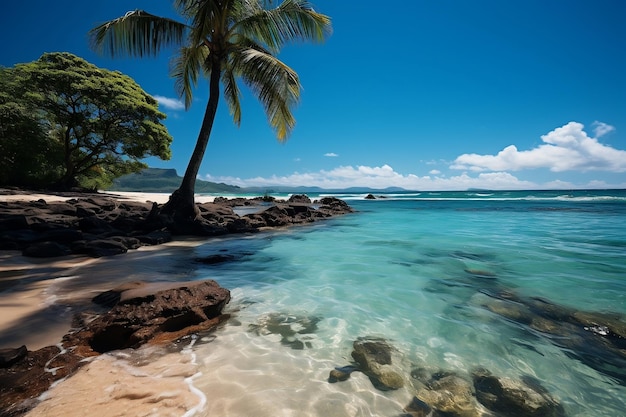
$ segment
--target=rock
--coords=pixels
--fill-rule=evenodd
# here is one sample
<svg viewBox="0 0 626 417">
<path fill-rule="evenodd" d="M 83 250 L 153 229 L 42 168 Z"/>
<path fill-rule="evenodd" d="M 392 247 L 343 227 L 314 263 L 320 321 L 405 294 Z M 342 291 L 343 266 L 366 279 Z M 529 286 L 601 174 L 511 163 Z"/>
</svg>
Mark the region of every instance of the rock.
<svg viewBox="0 0 626 417">
<path fill-rule="evenodd" d="M 406 406 L 404 410 L 407 414 L 401 417 L 433 417 L 440 415 L 435 411 L 426 403 L 418 398 L 419 397 L 414 396 L 411 402 Z"/>
<path fill-rule="evenodd" d="M 300 195 L 296 194 L 291 196 L 288 200 L 289 203 L 294 203 L 311 204 L 311 200 L 310 199 L 307 195 L 302 194 Z"/>
<path fill-rule="evenodd" d="M 260 198 L 250 200 L 242 198 L 229 199 L 217 198 L 214 203 L 197 204 L 199 216 L 193 221 L 175 221 L 159 213 L 159 204 L 141 203 L 112 198 L 107 196 L 74 192 L 63 195 L 77 196 L 62 203 L 42 200 L 27 202 L 0 202 L 0 249 L 24 251 L 28 256 L 49 257 L 66 255 L 68 247 L 72 253 L 97 257 L 118 254 L 141 246 L 161 244 L 172 240 L 172 235 L 218 236 L 234 233 L 253 233 L 268 227 L 281 227 L 312 222 L 316 220 L 347 213 L 352 211 L 346 203 L 328 197 L 319 209 L 315 209 L 306 195 L 294 195 L 289 202 L 274 200 L 269 203 Z M 240 216 L 233 211 L 234 206 L 258 206 L 260 210 L 267 207 L 272 204 L 266 211 L 252 215 Z M 35 245 L 36 242 L 52 242 Z"/>
<path fill-rule="evenodd" d="M 185 283 L 170 283 L 134 284 L 129 288 L 120 291 L 120 299 L 110 311 L 92 321 L 84 328 L 75 333 L 66 335 L 64 339 L 64 346 L 78 346 L 77 350 L 85 355 L 108 352 L 112 350 L 137 347 L 147 342 L 168 342 L 191 333 L 212 328 L 222 320 L 221 312 L 230 299 L 230 292 L 220 286 L 213 280 Z"/>
<path fill-rule="evenodd" d="M 504 417 L 561 417 L 565 415 L 564 411 L 560 403 L 555 399 L 536 381 L 530 378 L 526 378 L 518 381 L 507 377 L 498 377 L 483 369 L 478 369 L 473 372 L 473 381 L 478 401 L 490 410 L 495 412 Z"/>
<path fill-rule="evenodd" d="M 372 200 L 373 200 L 377 198 L 372 194 L 368 194 L 365 198 L 365 199 Z"/>
<path fill-rule="evenodd" d="M 37 403 L 37 398 L 44 392 L 48 390 L 53 382 L 58 381 L 71 375 L 86 362 L 81 362 L 83 358 L 57 346 L 48 346 L 34 352 L 28 351 L 24 357 L 7 368 L 0 368 L 0 403 L 1 407 L 0 416 L 18 416 L 24 414 Z"/>
<path fill-rule="evenodd" d="M 426 384 L 418 388 L 416 396 L 422 401 L 442 415 L 449 415 L 459 417 L 480 417 L 482 414 L 479 406 L 474 397 L 473 387 L 471 382 L 451 372 L 434 373 Z"/>
<path fill-rule="evenodd" d="M 74 253 L 84 254 L 95 258 L 116 255 L 126 253 L 128 249 L 122 241 L 112 238 L 110 239 L 100 239 L 82 242 L 73 246 L 72 249 Z"/>
<path fill-rule="evenodd" d="M 384 390 L 391 390 L 398 389 L 404 386 L 404 379 L 399 371 L 392 366 L 392 348 L 384 339 L 376 338 L 360 338 L 353 343 L 353 349 L 352 356 L 359 366 L 359 369 L 367 375 L 372 383 L 377 389 Z"/>
<path fill-rule="evenodd" d="M 265 335 L 276 334 L 281 336 L 281 344 L 291 347 L 292 349 L 301 350 L 306 347 L 311 349 L 310 337 L 301 335 L 307 335 L 315 333 L 318 329 L 317 325 L 321 318 L 314 316 L 296 315 L 281 313 L 271 313 L 259 318 L 258 323 L 250 325 L 249 330 L 260 336 Z"/>
<path fill-rule="evenodd" d="M 13 349 L 0 349 L 0 368 L 6 368 L 10 366 L 24 358 L 27 354 L 27 349 L 25 345 L 22 345 L 21 347 Z"/>
<path fill-rule="evenodd" d="M 57 257 L 70 255 L 72 252 L 70 248 L 58 242 L 45 241 L 43 242 L 37 242 L 30 245 L 23 250 L 23 255 L 29 257 L 43 258 L 50 257 Z"/>
<path fill-rule="evenodd" d="M 333 383 L 346 380 L 350 378 L 351 373 L 358 370 L 358 368 L 352 365 L 341 367 L 336 367 L 335 369 L 331 370 L 329 375 L 328 382 Z"/>
</svg>

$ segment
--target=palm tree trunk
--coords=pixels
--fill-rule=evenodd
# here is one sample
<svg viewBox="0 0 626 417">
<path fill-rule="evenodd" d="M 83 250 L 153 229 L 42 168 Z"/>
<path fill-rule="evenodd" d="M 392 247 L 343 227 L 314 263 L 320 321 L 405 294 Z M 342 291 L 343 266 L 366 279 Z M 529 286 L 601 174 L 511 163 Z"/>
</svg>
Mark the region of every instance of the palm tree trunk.
<svg viewBox="0 0 626 417">
<path fill-rule="evenodd" d="M 221 67 L 219 61 L 213 65 L 210 78 L 209 89 L 209 97 L 202 124 L 195 147 L 181 183 L 180 187 L 171 195 L 169 200 L 163 208 L 161 213 L 169 215 L 173 217 L 174 221 L 181 220 L 192 220 L 196 218 L 198 214 L 194 199 L 196 178 L 198 174 L 209 140 L 219 101 L 220 93 L 220 89 Z"/>
</svg>

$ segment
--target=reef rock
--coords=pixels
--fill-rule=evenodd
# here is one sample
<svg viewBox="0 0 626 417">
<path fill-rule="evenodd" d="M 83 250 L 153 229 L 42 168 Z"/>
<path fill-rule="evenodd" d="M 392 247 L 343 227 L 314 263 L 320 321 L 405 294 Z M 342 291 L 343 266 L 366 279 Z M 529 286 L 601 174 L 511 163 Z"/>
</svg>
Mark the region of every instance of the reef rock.
<svg viewBox="0 0 626 417">
<path fill-rule="evenodd" d="M 360 370 L 365 373 L 376 388 L 382 390 L 392 390 L 402 388 L 405 382 L 400 370 L 396 368 L 392 362 L 392 356 L 393 348 L 388 344 L 386 340 L 379 338 L 360 338 L 353 343 L 353 351 L 351 355 L 358 365 Z"/>
<path fill-rule="evenodd" d="M 563 417 L 565 413 L 560 403 L 549 394 L 547 390 L 532 378 L 526 377 L 521 380 L 516 380 L 506 377 L 498 377 L 483 369 L 479 369 L 473 372 L 473 381 L 478 401 L 490 410 L 503 417 Z"/>
</svg>

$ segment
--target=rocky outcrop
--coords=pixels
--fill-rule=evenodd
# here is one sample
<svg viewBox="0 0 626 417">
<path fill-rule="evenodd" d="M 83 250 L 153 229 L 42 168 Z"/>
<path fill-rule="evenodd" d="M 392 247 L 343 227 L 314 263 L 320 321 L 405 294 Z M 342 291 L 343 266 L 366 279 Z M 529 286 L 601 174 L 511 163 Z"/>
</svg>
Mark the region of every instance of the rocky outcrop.
<svg viewBox="0 0 626 417">
<path fill-rule="evenodd" d="M 94 297 L 94 303 L 113 307 L 105 313 L 84 315 L 75 320 L 79 327 L 64 336 L 62 343 L 32 352 L 23 347 L 0 351 L 0 411 L 0 416 L 4 417 L 20 415 L 36 404 L 37 397 L 55 382 L 72 374 L 85 363 L 84 359 L 112 350 L 138 347 L 145 343 L 169 343 L 191 334 L 211 330 L 228 317 L 221 312 L 230 299 L 230 292 L 220 286 L 213 280 L 182 283 L 129 283 Z"/>
<path fill-rule="evenodd" d="M 28 257 L 55 257 L 75 254 L 97 257 L 121 254 L 144 245 L 160 244 L 172 240 L 172 235 L 218 236 L 235 233 L 252 233 L 268 228 L 304 224 L 353 211 L 347 204 L 335 198 L 326 198 L 314 203 L 305 195 L 292 196 L 289 201 L 275 200 L 269 203 L 260 198 L 248 200 L 240 198 L 233 199 L 217 198 L 214 203 L 197 204 L 199 215 L 194 221 L 173 223 L 168 217 L 159 215 L 159 206 L 155 203 L 140 203 L 122 200 L 113 196 L 100 196 L 96 194 L 83 198 L 70 199 L 65 202 L 48 202 L 41 200 L 26 202 L 0 202 L 0 250 L 18 250 Z M 258 212 L 241 216 L 232 209 L 241 206 L 258 208 Z"/>
</svg>

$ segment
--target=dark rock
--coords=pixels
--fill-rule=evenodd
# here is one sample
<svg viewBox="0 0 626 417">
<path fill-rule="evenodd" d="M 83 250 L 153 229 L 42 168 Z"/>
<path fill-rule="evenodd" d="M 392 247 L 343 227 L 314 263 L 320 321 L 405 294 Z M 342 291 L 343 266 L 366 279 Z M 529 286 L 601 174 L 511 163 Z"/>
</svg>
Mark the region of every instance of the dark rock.
<svg viewBox="0 0 626 417">
<path fill-rule="evenodd" d="M 58 381 L 72 374 L 87 362 L 82 361 L 83 357 L 78 356 L 68 350 L 62 350 L 57 346 L 49 346 L 34 352 L 28 352 L 23 358 L 7 368 L 0 368 L 0 403 L 2 407 L 0 415 L 5 416 L 20 416 L 37 404 L 37 397 L 49 389 L 53 382 Z"/>
<path fill-rule="evenodd" d="M 22 345 L 21 347 L 13 349 L 0 349 L 0 368 L 6 368 L 10 366 L 24 358 L 27 354 L 27 349 L 25 345 Z"/>
<path fill-rule="evenodd" d="M 330 371 L 328 382 L 333 383 L 346 380 L 350 378 L 351 373 L 358 370 L 358 368 L 351 365 L 341 367 L 337 367 Z"/>
<path fill-rule="evenodd" d="M 296 194 L 297 195 L 292 195 L 288 200 L 289 204 L 290 203 L 312 204 L 310 199 L 307 195 L 301 194 L 300 195 Z"/>
<path fill-rule="evenodd" d="M 412 400 L 405 408 L 405 410 L 410 417 L 434 417 L 439 415 L 437 412 L 433 413 L 433 409 L 426 403 L 415 396 L 414 396 Z"/>
<path fill-rule="evenodd" d="M 58 242 L 45 241 L 43 242 L 37 242 L 30 245 L 23 250 L 23 255 L 29 257 L 43 258 L 52 257 L 57 257 L 70 255 L 72 252 L 70 248 Z"/>
<path fill-rule="evenodd" d="M 64 345 L 77 346 L 76 352 L 104 353 L 112 350 L 137 347 L 147 342 L 169 342 L 191 333 L 212 328 L 225 318 L 220 316 L 223 309 L 230 299 L 230 292 L 211 280 L 185 283 L 158 283 L 141 285 L 121 292 L 119 302 L 107 313 L 90 322 L 86 327 L 75 333 L 66 335 L 64 339 Z"/>
<path fill-rule="evenodd" d="M 73 245 L 72 250 L 74 253 L 83 254 L 93 257 L 99 257 L 116 255 L 126 253 L 128 249 L 123 243 L 115 239 L 111 238 L 109 239 L 100 239 L 89 241 L 84 241 Z"/>
<path fill-rule="evenodd" d="M 16 230 L 21 229 L 26 229 L 30 226 L 26 216 L 24 215 L 8 215 L 0 220 L 0 231 Z"/>
<path fill-rule="evenodd" d="M 38 235 L 37 240 L 42 241 L 54 241 L 60 243 L 70 243 L 79 240 L 83 239 L 83 234 L 81 231 L 70 228 L 53 228 L 55 229 L 50 229 L 43 232 Z"/>
<path fill-rule="evenodd" d="M 158 204 L 132 202 L 107 196 L 76 191 L 57 194 L 75 197 L 64 202 L 52 202 L 47 204 L 45 200 L 26 202 L 0 202 L 0 250 L 22 250 L 30 256 L 58 256 L 67 254 L 68 247 L 72 248 L 73 253 L 91 256 L 106 256 L 126 252 L 123 248 L 134 249 L 144 245 L 155 245 L 171 241 L 173 235 L 220 236 L 232 233 L 254 233 L 269 227 L 281 227 L 312 222 L 316 220 L 350 212 L 349 206 L 341 204 L 340 200 L 327 198 L 319 209 L 315 209 L 306 195 L 294 195 L 287 204 L 283 199 L 266 202 L 263 198 L 249 199 L 239 198 L 231 199 L 217 198 L 214 203 L 197 204 L 199 217 L 192 221 L 176 221 L 160 213 Z M 271 205 L 266 211 L 240 217 L 232 208 L 240 206 L 258 206 L 260 211 Z"/>
<path fill-rule="evenodd" d="M 96 216 L 90 217 L 84 217 L 79 220 L 79 226 L 82 231 L 96 234 L 101 233 L 108 233 L 114 231 L 114 229 L 109 222 L 100 218 Z"/>
<path fill-rule="evenodd" d="M 136 236 L 137 239 L 144 244 L 153 245 L 163 244 L 172 240 L 172 235 L 170 231 L 164 230 L 154 230 L 154 231 Z"/>
<path fill-rule="evenodd" d="M 530 385 L 524 380 L 517 381 L 510 378 L 498 377 L 483 369 L 473 371 L 473 380 L 477 400 L 490 410 L 495 412 L 504 417 L 561 417 L 565 415 L 564 411 L 560 403 L 555 399 L 535 380 Z"/>
<path fill-rule="evenodd" d="M 365 199 L 372 200 L 373 200 L 377 198 L 372 194 L 368 194 L 365 198 Z"/>
</svg>

